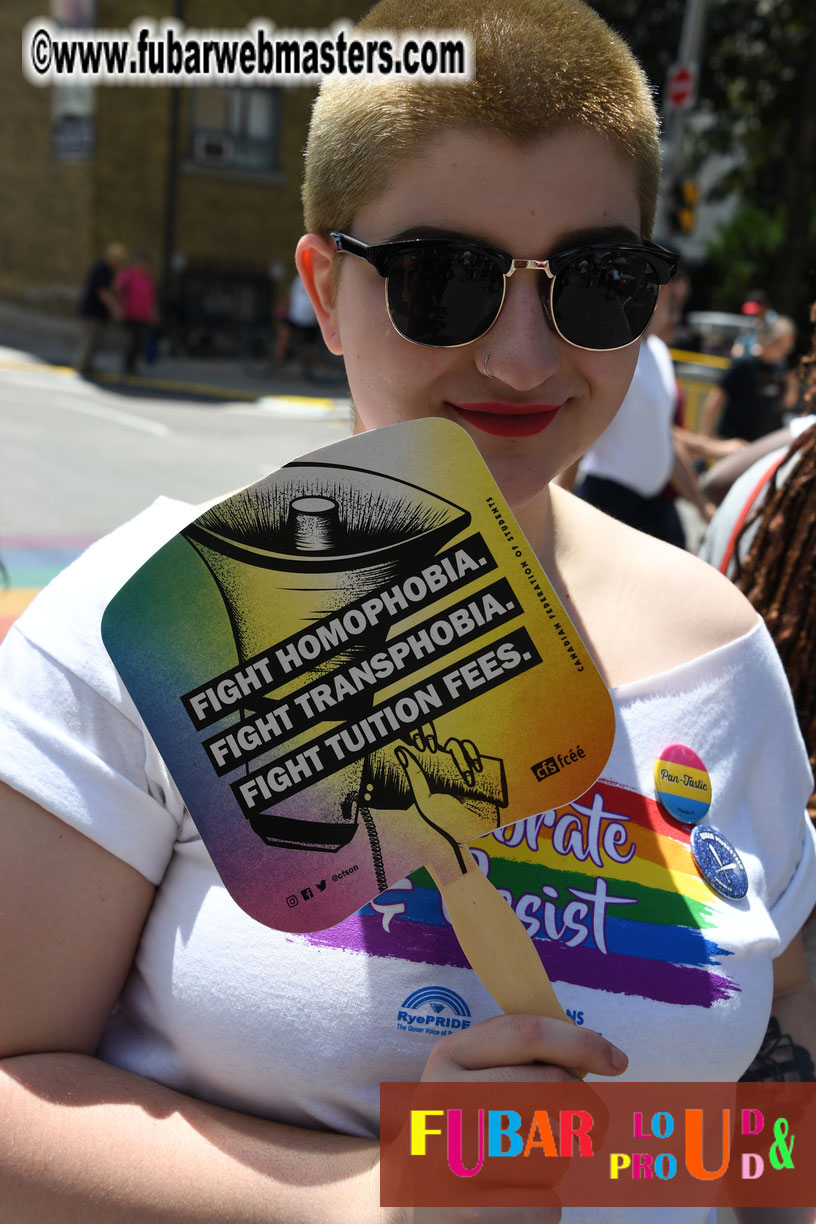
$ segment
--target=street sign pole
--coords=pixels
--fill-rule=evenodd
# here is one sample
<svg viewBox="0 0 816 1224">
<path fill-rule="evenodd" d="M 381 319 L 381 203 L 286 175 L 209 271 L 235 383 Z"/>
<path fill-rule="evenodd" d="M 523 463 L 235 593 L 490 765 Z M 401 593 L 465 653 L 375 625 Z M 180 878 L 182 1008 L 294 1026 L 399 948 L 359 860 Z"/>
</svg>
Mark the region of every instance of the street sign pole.
<svg viewBox="0 0 816 1224">
<path fill-rule="evenodd" d="M 177 240 L 179 160 L 181 101 L 180 87 L 174 85 L 169 88 L 168 133 L 168 143 L 165 170 L 163 225 L 159 293 L 159 313 L 162 326 L 167 327 L 173 295 L 172 283 L 175 251 Z M 185 19 L 185 0 L 175 0 L 174 17 L 183 24 Z"/>
<path fill-rule="evenodd" d="M 685 140 L 688 116 L 695 103 L 693 97 L 690 107 L 680 88 L 670 99 L 671 90 L 668 86 L 664 92 L 662 116 L 664 134 L 662 182 L 656 227 L 658 235 L 665 234 L 675 182 L 682 176 Z M 707 0 L 687 0 L 675 67 L 685 67 L 691 71 L 691 85 L 696 93 L 705 25 Z M 679 84 L 675 74 L 674 85 Z"/>
</svg>

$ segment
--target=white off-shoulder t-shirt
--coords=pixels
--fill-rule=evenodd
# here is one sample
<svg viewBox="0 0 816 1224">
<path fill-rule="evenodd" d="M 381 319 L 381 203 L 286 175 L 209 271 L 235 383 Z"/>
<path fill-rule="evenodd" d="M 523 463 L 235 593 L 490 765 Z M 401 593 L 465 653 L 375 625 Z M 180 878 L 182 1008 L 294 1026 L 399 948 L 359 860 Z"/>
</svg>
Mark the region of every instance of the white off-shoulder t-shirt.
<svg viewBox="0 0 816 1224">
<path fill-rule="evenodd" d="M 102 1036 L 99 1057 L 202 1099 L 295 1125 L 365 1136 L 377 1135 L 379 1082 L 418 1079 L 431 1045 L 439 1036 L 496 1014 L 496 1005 L 466 964 L 428 876 L 418 871 L 335 928 L 302 936 L 270 931 L 247 916 L 228 896 L 160 757 L 102 645 L 99 627 L 102 610 L 127 576 L 196 515 L 189 505 L 163 499 L 96 545 L 56 578 L 14 625 L 0 650 L 0 776 L 159 885 L 128 981 Z M 782 667 L 763 624 L 746 635 L 685 665 L 612 691 L 617 733 L 604 775 L 579 800 L 556 812 L 545 812 L 472 843 L 477 860 L 529 928 L 563 1005 L 577 1022 L 599 1030 L 628 1053 L 630 1080 L 736 1080 L 749 1065 L 765 1033 L 772 995 L 772 962 L 803 924 L 816 902 L 816 852 L 804 807 L 813 783 Z M 707 821 L 731 839 L 748 871 L 749 893 L 742 901 L 726 901 L 711 890 L 692 864 L 687 828 L 667 819 L 654 797 L 653 766 L 663 747 L 682 742 L 703 758 L 715 796 Z M 704 1222 L 707 1210 L 665 1208 L 658 1213 L 664 1224 Z M 597 1220 L 597 1213 L 568 1209 L 564 1221 Z"/>
</svg>

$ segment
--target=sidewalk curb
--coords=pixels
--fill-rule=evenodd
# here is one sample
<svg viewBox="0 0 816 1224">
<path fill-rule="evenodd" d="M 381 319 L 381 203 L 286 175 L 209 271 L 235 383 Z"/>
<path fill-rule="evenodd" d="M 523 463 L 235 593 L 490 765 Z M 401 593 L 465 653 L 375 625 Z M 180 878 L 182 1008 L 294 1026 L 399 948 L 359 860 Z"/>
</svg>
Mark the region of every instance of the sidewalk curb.
<svg viewBox="0 0 816 1224">
<path fill-rule="evenodd" d="M 74 367 L 50 364 L 34 360 L 24 360 L 22 353 L 20 359 L 0 358 L 0 370 L 50 374 L 62 378 L 69 378 L 105 388 L 122 388 L 154 394 L 170 394 L 202 399 L 216 399 L 225 403 L 244 403 L 256 406 L 260 410 L 280 415 L 338 418 L 346 418 L 352 409 L 348 397 L 333 397 L 258 393 L 206 383 L 196 383 L 158 377 L 148 377 L 101 372 L 92 379 L 82 380 Z"/>
</svg>

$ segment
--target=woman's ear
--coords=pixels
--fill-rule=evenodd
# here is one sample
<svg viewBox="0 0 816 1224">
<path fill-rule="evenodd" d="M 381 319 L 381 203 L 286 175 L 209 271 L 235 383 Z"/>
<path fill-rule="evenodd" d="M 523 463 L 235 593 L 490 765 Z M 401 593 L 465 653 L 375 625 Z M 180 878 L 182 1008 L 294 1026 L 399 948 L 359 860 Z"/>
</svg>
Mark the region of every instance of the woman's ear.
<svg viewBox="0 0 816 1224">
<path fill-rule="evenodd" d="M 301 237 L 296 247 L 296 266 L 314 308 L 324 341 L 329 351 L 336 355 L 342 355 L 342 347 L 339 334 L 334 288 L 333 266 L 335 255 L 334 248 L 327 240 L 316 234 L 310 233 Z"/>
</svg>

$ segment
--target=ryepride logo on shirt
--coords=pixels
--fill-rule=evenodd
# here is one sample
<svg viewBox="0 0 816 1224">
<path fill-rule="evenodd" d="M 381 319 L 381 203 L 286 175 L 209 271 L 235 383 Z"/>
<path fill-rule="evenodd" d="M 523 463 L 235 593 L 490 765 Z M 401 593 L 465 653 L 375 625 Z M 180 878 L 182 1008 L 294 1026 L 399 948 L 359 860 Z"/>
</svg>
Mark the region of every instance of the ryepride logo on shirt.
<svg viewBox="0 0 816 1224">
<path fill-rule="evenodd" d="M 450 989 L 438 986 L 432 986 L 415 990 L 404 1000 L 397 1014 L 397 1030 L 427 1034 L 437 1038 L 471 1026 L 471 1011 L 462 997 Z"/>
</svg>

